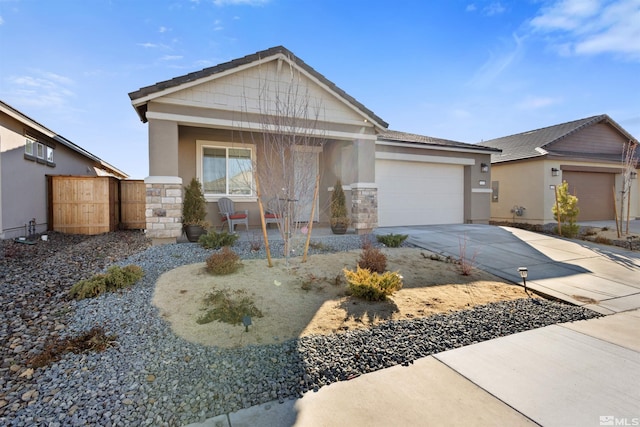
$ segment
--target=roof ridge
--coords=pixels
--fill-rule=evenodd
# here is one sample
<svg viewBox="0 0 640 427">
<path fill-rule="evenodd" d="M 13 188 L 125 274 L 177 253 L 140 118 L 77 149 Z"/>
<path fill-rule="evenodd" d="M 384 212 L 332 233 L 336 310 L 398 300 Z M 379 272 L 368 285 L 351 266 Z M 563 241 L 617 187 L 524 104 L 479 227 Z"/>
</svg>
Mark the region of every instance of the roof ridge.
<svg viewBox="0 0 640 427">
<path fill-rule="evenodd" d="M 522 135 L 530 134 L 554 128 L 561 126 L 568 125 L 572 123 L 579 122 L 587 120 L 588 121 L 578 126 L 581 127 L 588 123 L 594 120 L 606 117 L 606 114 L 602 114 L 600 115 L 592 116 L 584 118 L 556 124 L 554 125 L 547 126 L 536 129 L 525 131 L 504 136 L 496 138 L 491 139 L 483 142 L 485 142 L 500 139 L 509 138 Z"/>
<path fill-rule="evenodd" d="M 279 45 L 219 64 L 143 87 L 128 94 L 131 101 L 139 100 L 158 92 L 176 87 L 229 70 L 231 70 L 242 65 L 246 65 L 259 60 L 280 54 L 284 55 L 294 64 L 315 78 L 321 83 L 325 85 L 338 96 L 354 106 L 371 119 L 378 123 L 380 127 L 387 128 L 389 124 L 373 112 L 319 72 L 305 62 L 284 46 Z M 138 113 L 142 121 L 145 122 L 145 115 L 146 111 L 145 107 L 146 101 L 138 105 L 134 103 L 134 107 Z"/>
</svg>

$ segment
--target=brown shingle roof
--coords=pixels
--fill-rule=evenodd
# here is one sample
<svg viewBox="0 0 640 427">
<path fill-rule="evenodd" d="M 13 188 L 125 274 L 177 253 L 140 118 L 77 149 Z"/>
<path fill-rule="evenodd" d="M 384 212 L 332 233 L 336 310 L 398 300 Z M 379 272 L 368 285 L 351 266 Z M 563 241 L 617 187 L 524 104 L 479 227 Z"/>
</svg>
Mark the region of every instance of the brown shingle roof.
<svg viewBox="0 0 640 427">
<path fill-rule="evenodd" d="M 416 134 L 384 129 L 378 133 L 378 140 L 385 140 L 393 142 L 415 143 L 424 146 L 431 146 L 452 148 L 459 148 L 492 152 L 499 153 L 501 149 L 486 146 L 455 141 Z"/>
<path fill-rule="evenodd" d="M 168 80 L 144 87 L 136 91 L 129 93 L 129 97 L 133 101 L 153 94 L 168 89 L 176 87 L 232 69 L 272 56 L 280 54 L 284 55 L 294 63 L 316 78 L 339 96 L 354 106 L 380 126 L 385 128 L 389 125 L 374 113 L 307 64 L 283 46 L 277 46 L 236 59 Z M 146 123 L 146 103 L 135 107 L 142 121 Z"/>
<path fill-rule="evenodd" d="M 492 162 L 496 163 L 544 156 L 550 150 L 550 146 L 568 136 L 585 128 L 602 122 L 610 124 L 630 140 L 636 142 L 638 141 L 607 115 L 602 114 L 539 129 L 517 134 L 494 139 L 482 142 L 482 145 L 501 149 L 503 154 L 496 154 L 492 155 Z"/>
</svg>

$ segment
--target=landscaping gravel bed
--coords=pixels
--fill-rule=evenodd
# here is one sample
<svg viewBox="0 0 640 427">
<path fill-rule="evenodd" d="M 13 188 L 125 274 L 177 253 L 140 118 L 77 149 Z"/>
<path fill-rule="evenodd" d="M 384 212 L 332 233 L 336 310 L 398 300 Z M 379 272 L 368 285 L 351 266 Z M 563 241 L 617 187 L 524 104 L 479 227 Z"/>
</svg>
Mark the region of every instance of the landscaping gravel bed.
<svg viewBox="0 0 640 427">
<path fill-rule="evenodd" d="M 0 257 L 0 303 L 3 308 L 0 315 L 1 361 L 0 424 L 13 426 L 120 425 L 178 426 L 274 400 L 281 402 L 325 385 L 398 364 L 408 365 L 418 358 L 481 341 L 561 322 L 575 321 L 599 316 L 589 310 L 555 302 L 525 299 L 478 306 L 470 310 L 405 321 L 392 321 L 368 330 L 347 332 L 329 336 L 312 336 L 271 345 L 224 349 L 189 343 L 174 335 L 151 302 L 155 282 L 162 273 L 179 266 L 204 260 L 211 252 L 190 243 L 149 247 L 141 233 L 121 232 L 87 238 L 51 235 L 48 242 L 38 242 L 26 257 L 12 253 L 14 242 L 3 242 L 4 257 Z M 117 345 L 101 353 L 67 354 L 58 362 L 31 372 L 25 361 L 42 348 L 47 337 L 76 335 L 95 326 L 103 326 L 107 333 L 117 335 Z M 145 277 L 128 290 L 78 302 L 66 300 L 66 292 L 73 283 L 113 264 L 137 264 L 144 269 Z M 358 235 L 319 237 L 312 253 L 358 249 L 363 242 Z M 264 251 L 252 252 L 248 241 L 239 241 L 233 248 L 244 258 L 265 258 Z M 282 253 L 282 247 L 274 242 L 272 253 Z"/>
</svg>

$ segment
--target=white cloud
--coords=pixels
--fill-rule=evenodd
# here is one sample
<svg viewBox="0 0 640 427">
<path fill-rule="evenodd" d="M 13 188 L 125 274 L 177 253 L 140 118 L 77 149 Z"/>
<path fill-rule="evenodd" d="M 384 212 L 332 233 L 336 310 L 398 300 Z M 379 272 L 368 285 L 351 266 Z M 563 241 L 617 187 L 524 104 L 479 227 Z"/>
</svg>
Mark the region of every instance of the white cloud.
<svg viewBox="0 0 640 427">
<path fill-rule="evenodd" d="M 7 77 L 10 89 L 9 98 L 15 100 L 16 104 L 33 106 L 37 107 L 58 108 L 66 106 L 69 100 L 76 95 L 69 87 L 74 85 L 74 81 L 67 77 L 51 72 L 40 70 L 30 70 L 30 74 L 26 75 Z"/>
<path fill-rule="evenodd" d="M 139 43 L 136 45 L 146 48 L 155 48 L 160 46 L 158 45 L 153 43 L 147 42 L 145 43 Z"/>
<path fill-rule="evenodd" d="M 523 46 L 523 40 L 513 33 L 513 41 L 515 42 L 515 46 L 508 51 L 497 55 L 491 53 L 489 60 L 483 64 L 475 74 L 470 83 L 473 86 L 478 86 L 483 87 L 492 83 L 506 70 L 516 61 L 521 57 Z"/>
<path fill-rule="evenodd" d="M 220 7 L 223 6 L 246 5 L 251 6 L 261 6 L 266 4 L 271 0 L 213 0 L 213 4 Z"/>
<path fill-rule="evenodd" d="M 506 9 L 500 2 L 493 2 L 483 9 L 483 11 L 487 16 L 491 16 L 496 15 L 503 13 Z"/>
<path fill-rule="evenodd" d="M 619 0 L 606 2 L 595 0 L 561 0 L 548 7 L 542 8 L 539 15 L 529 22 L 534 32 L 547 34 L 552 47 L 562 55 L 584 55 L 613 54 L 631 60 L 640 60 L 640 0 Z"/>
<path fill-rule="evenodd" d="M 4 18 L 3 20 L 2 16 L 0 16 L 0 25 L 3 25 L 4 23 Z"/>
<path fill-rule="evenodd" d="M 468 12 L 473 12 L 478 9 L 477 8 L 475 4 L 472 3 L 467 5 L 465 11 Z"/>
<path fill-rule="evenodd" d="M 158 31 L 160 33 L 164 33 L 169 30 L 168 29 L 167 27 L 161 26 Z"/>
<path fill-rule="evenodd" d="M 183 58 L 183 56 L 179 55 L 166 55 L 161 58 L 160 59 L 164 61 L 172 61 L 179 60 Z"/>
<path fill-rule="evenodd" d="M 535 110 L 557 104 L 561 103 L 561 100 L 559 98 L 536 96 L 529 96 L 516 105 L 520 110 Z"/>
</svg>

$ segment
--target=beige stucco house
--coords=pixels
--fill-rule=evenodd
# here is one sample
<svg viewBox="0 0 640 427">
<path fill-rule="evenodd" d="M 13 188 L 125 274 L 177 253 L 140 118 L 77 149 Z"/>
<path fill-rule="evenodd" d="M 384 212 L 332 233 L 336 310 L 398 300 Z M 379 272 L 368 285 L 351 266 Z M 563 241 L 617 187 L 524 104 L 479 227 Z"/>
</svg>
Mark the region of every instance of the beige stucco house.
<svg viewBox="0 0 640 427">
<path fill-rule="evenodd" d="M 555 202 L 555 188 L 566 180 L 571 193 L 577 195 L 580 212 L 578 221 L 611 220 L 615 218 L 615 207 L 619 210 L 624 178 L 622 168 L 625 146 L 630 143 L 637 144 L 637 140 L 607 115 L 599 115 L 487 141 L 481 144 L 503 150 L 492 155 L 492 186 L 491 220 L 496 221 L 511 221 L 535 224 L 554 223 L 552 208 Z M 640 195 L 636 171 L 629 176 L 631 203 L 624 206 L 632 219 L 640 216 Z M 614 192 L 616 201 L 614 206 Z"/>
<path fill-rule="evenodd" d="M 297 189 L 307 176 L 321 176 L 314 221 L 325 224 L 329 222 L 329 201 L 333 186 L 339 178 L 346 192 L 352 219 L 351 228 L 358 233 L 366 233 L 379 226 L 387 226 L 473 222 L 488 223 L 490 211 L 490 157 L 497 149 L 388 130 L 385 121 L 283 47 L 279 46 L 196 72 L 142 88 L 128 95 L 141 120 L 149 125 L 149 176 L 145 180 L 147 187 L 147 233 L 154 238 L 176 239 L 182 232 L 181 217 L 182 187 L 194 177 L 202 181 L 208 206 L 208 221 L 220 226 L 216 201 L 222 196 L 234 200 L 237 209 L 248 209 L 250 226 L 260 225 L 255 178 L 260 177 L 260 197 L 283 197 L 281 193 L 295 194 L 294 201 L 312 192 L 309 188 Z M 289 167 L 295 170 L 295 179 L 265 189 L 265 183 L 282 167 Z M 297 137 L 290 154 L 274 152 L 281 138 Z M 300 212 L 300 221 L 305 221 L 310 212 Z"/>
<path fill-rule="evenodd" d="M 126 174 L 32 119 L 0 100 L 0 239 L 12 238 L 27 235 L 29 222 L 35 219 L 35 232 L 39 233 L 49 229 L 47 206 L 47 176 L 56 175 L 97 176 L 113 176 L 126 179 Z"/>
</svg>

